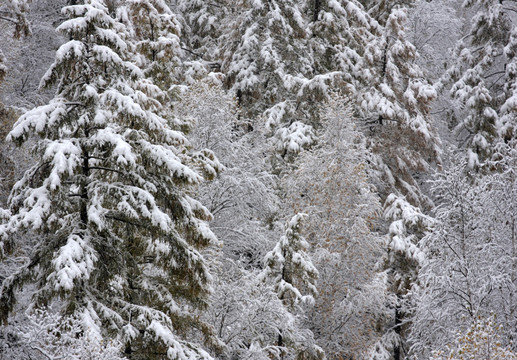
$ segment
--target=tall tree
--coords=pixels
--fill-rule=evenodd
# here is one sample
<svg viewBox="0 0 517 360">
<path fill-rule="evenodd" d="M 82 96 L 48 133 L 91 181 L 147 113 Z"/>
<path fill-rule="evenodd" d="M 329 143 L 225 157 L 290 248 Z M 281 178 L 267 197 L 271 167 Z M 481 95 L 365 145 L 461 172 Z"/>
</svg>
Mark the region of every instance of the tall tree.
<svg viewBox="0 0 517 360">
<path fill-rule="evenodd" d="M 387 274 L 387 290 L 392 294 L 391 301 L 388 305 L 391 313 L 384 324 L 383 335 L 379 342 L 372 347 L 371 358 L 375 360 L 375 353 L 389 354 L 396 360 L 404 359 L 410 350 L 407 342 L 411 324 L 411 319 L 414 307 L 413 290 L 417 283 L 419 271 L 425 259 L 425 255 L 420 248 L 419 243 L 422 238 L 433 226 L 433 219 L 425 214 L 418 208 L 410 204 L 405 198 L 391 194 L 385 202 L 384 216 L 389 225 L 388 237 L 386 243 L 387 255 L 384 259 L 383 267 Z"/>
<path fill-rule="evenodd" d="M 440 142 L 430 123 L 430 102 L 437 96 L 434 88 L 428 84 L 422 71 L 416 63 L 417 54 L 416 49 L 407 39 L 404 27 L 407 17 L 407 9 L 395 7 L 391 12 L 380 34 L 368 45 L 365 65 L 369 70 L 366 88 L 360 93 L 360 115 L 370 127 L 372 151 L 379 156 L 378 168 L 381 172 L 386 189 L 384 190 L 385 196 L 394 191 L 402 192 L 412 204 L 421 207 L 431 206 L 427 198 L 421 191 L 415 174 L 427 172 L 432 164 L 439 161 Z"/>
<path fill-rule="evenodd" d="M 272 279 L 276 291 L 279 297 L 286 305 L 289 309 L 294 310 L 295 306 L 305 302 L 314 303 L 314 297 L 317 293 L 315 283 L 318 273 L 307 253 L 309 245 L 305 239 L 301 236 L 301 228 L 302 220 L 308 215 L 301 213 L 294 215 L 287 223 L 285 234 L 276 245 L 274 249 L 265 255 L 265 267 L 263 277 Z M 301 295 L 305 288 L 308 291 L 309 295 Z"/>
<path fill-rule="evenodd" d="M 443 83 L 453 83 L 450 91 L 457 104 L 464 110 L 461 118 L 454 124 L 461 144 L 468 149 L 469 159 L 469 165 L 475 168 L 493 155 L 494 145 L 500 137 L 509 140 L 515 137 L 514 121 L 516 102 L 515 89 L 517 64 L 515 58 L 517 46 L 516 28 L 512 15 L 517 9 L 514 2 L 506 2 L 491 0 L 469 0 L 464 2 L 464 8 L 472 9 L 475 13 L 470 22 L 471 26 L 466 36 L 461 39 L 455 51 L 455 61 L 444 77 Z"/>
<path fill-rule="evenodd" d="M 211 61 L 216 61 L 220 60 L 220 48 L 221 44 L 219 40 L 229 29 L 231 17 L 235 15 L 239 4 L 226 0 L 216 0 L 209 2 L 201 0 L 177 0 L 178 6 L 180 12 L 183 16 L 183 20 L 185 28 L 184 33 L 184 41 L 191 48 L 187 50 L 193 55 L 204 60 Z"/>
<path fill-rule="evenodd" d="M 133 359 L 146 358 L 188 359 L 194 357 L 209 359 L 209 355 L 197 345 L 182 339 L 185 334 L 195 328 L 210 336 L 208 327 L 196 319 L 196 309 L 206 305 L 210 276 L 198 249 L 217 241 L 205 222 L 211 217 L 207 209 L 188 195 L 190 187 L 200 182 L 201 176 L 187 165 L 192 161 L 185 149 L 188 143 L 182 133 L 172 128 L 173 122 L 161 116 L 160 88 L 147 80 L 141 70 L 127 59 L 132 56 L 123 37 L 124 27 L 108 15 L 108 10 L 102 0 L 86 0 L 81 4 L 64 7 L 62 12 L 70 18 L 57 28 L 70 39 L 57 52 L 55 61 L 42 80 L 42 86 L 57 85 L 56 95 L 48 104 L 34 109 L 21 116 L 8 139 L 21 144 L 33 135 L 39 136 L 38 149 L 42 158 L 13 188 L 8 219 L 0 228 L 4 251 L 12 247 L 12 234 L 29 228 L 44 235 L 37 243 L 29 263 L 4 282 L 1 292 L 2 317 L 5 322 L 16 300 L 14 291 L 27 283 L 35 283 L 34 306 L 44 305 L 59 297 L 63 313 L 80 315 L 84 327 L 91 327 L 101 336 L 115 336 L 124 344 L 126 353 Z"/>
<path fill-rule="evenodd" d="M 167 91 L 171 87 L 174 76 L 181 64 L 182 51 L 180 41 L 180 25 L 175 15 L 164 0 L 127 0 L 117 9 L 118 17 L 127 25 L 129 32 L 129 38 L 134 44 L 137 55 L 135 61 L 138 66 L 143 69 L 145 76 L 151 78 L 162 90 Z"/>
<path fill-rule="evenodd" d="M 381 26 L 385 26 L 391 14 L 393 9 L 403 7 L 407 7 L 415 3 L 415 0 L 360 0 L 368 11 L 368 14 L 377 20 Z"/>
<path fill-rule="evenodd" d="M 296 314 L 302 304 L 313 304 L 317 290 L 315 283 L 318 276 L 318 271 L 312 263 L 310 256 L 307 252 L 309 245 L 301 233 L 302 220 L 308 215 L 299 212 L 291 218 L 286 224 L 285 234 L 280 239 L 273 249 L 265 257 L 265 266 L 263 271 L 260 275 L 261 278 L 271 283 L 277 295 L 289 312 Z M 310 359 L 324 359 L 324 353 L 319 346 L 310 343 L 297 343 L 296 339 L 291 339 L 280 331 L 278 337 L 277 346 L 292 348 L 298 353 L 298 357 Z"/>
<path fill-rule="evenodd" d="M 333 74 L 314 74 L 312 55 L 307 45 L 308 36 L 307 23 L 297 1 L 256 1 L 242 0 L 236 8 L 236 13 L 230 15 L 229 33 L 221 39 L 222 70 L 227 76 L 226 83 L 236 94 L 239 104 L 243 109 L 243 116 L 252 116 L 263 115 L 267 124 L 275 135 L 280 163 L 314 143 L 313 128 L 318 126 L 318 120 L 315 111 L 317 102 L 326 97 L 328 85 L 336 78 Z"/>
<path fill-rule="evenodd" d="M 517 204 L 515 163 L 517 158 L 514 148 L 503 145 L 504 149 L 496 149 L 506 156 L 497 164 L 501 172 L 479 178 L 462 155 L 456 157 L 449 168 L 433 180 L 433 190 L 437 196 L 436 225 L 422 240 L 427 259 L 419 275 L 421 285 L 416 288 L 417 302 L 411 338 L 414 355 L 422 358 L 428 355 L 430 350 L 447 351 L 447 345 L 455 343 L 458 332 L 464 332 L 481 318 L 489 319 L 493 315 L 496 326 L 504 328 L 504 335 L 500 340 L 502 345 L 515 351 L 514 340 L 517 336 L 515 329 L 517 303 L 515 297 L 517 282 L 517 270 L 515 264 L 517 253 L 516 221 L 515 210 Z"/>
<path fill-rule="evenodd" d="M 352 94 L 356 94 L 360 89 L 361 80 L 364 76 L 363 57 L 368 43 L 373 40 L 373 34 L 379 30 L 378 23 L 371 17 L 367 13 L 363 6 L 357 0 L 346 0 L 338 1 L 319 0 L 306 3 L 312 5 L 306 10 L 313 15 L 309 27 L 312 36 L 307 40 L 312 52 L 313 68 L 314 74 L 334 73 L 344 81 L 346 89 Z"/>
<path fill-rule="evenodd" d="M 224 41 L 221 45 L 223 53 L 223 69 L 228 77 L 228 85 L 236 92 L 239 104 L 244 106 L 253 115 L 260 114 L 272 106 L 285 101 L 291 98 L 290 93 L 297 86 L 295 76 L 307 74 L 310 69 L 310 64 L 303 46 L 303 41 L 307 35 L 303 18 L 296 1 L 291 0 L 287 1 L 255 1 L 241 0 L 238 13 L 234 16 L 229 33 L 225 36 Z M 288 38 L 289 46 L 284 45 Z"/>
<path fill-rule="evenodd" d="M 387 310 L 386 274 L 380 273 L 378 263 L 383 254 L 383 236 L 377 232 L 381 214 L 380 200 L 368 180 L 372 171 L 368 164 L 371 155 L 365 147 L 365 136 L 357 129 L 352 104 L 343 96 L 332 96 L 330 100 L 320 105 L 322 130 L 318 135 L 318 143 L 310 150 L 299 155 L 294 163 L 295 170 L 283 179 L 283 186 L 286 190 L 288 201 L 295 211 L 302 211 L 309 214 L 304 227 L 307 239 L 311 245 L 313 261 L 319 272 L 318 291 L 314 306 L 306 311 L 308 327 L 317 335 L 317 342 L 324 350 L 328 358 L 363 358 L 364 350 L 379 338 L 378 323 L 384 323 Z"/>
</svg>

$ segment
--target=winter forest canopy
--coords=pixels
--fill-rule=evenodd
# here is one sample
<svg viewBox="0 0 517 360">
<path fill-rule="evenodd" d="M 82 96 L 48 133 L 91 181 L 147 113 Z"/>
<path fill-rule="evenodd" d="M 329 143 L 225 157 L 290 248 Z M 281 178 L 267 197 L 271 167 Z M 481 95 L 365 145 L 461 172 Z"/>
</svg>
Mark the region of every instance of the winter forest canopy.
<svg viewBox="0 0 517 360">
<path fill-rule="evenodd" d="M 507 0 L 0 0 L 0 359 L 287 360 L 517 359 L 517 1 Z"/>
</svg>

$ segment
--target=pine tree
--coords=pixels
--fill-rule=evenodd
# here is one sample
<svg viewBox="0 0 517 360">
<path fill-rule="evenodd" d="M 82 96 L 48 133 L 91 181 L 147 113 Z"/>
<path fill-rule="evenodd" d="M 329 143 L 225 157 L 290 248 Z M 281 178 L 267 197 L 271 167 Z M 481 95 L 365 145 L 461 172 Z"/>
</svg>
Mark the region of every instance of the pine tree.
<svg viewBox="0 0 517 360">
<path fill-rule="evenodd" d="M 381 26 L 385 26 L 388 20 L 393 9 L 403 7 L 407 7 L 411 5 L 416 1 L 413 0 L 360 0 L 368 11 L 368 14 L 378 21 Z"/>
<path fill-rule="evenodd" d="M 493 151 L 495 143 L 501 138 L 507 141 L 513 139 L 515 134 L 513 119 L 516 107 L 515 85 L 516 81 L 516 65 L 515 54 L 517 45 L 516 28 L 512 21 L 513 14 L 516 9 L 514 3 L 503 4 L 499 1 L 491 0 L 469 0 L 464 2 L 464 7 L 475 9 L 475 14 L 472 18 L 470 30 L 467 35 L 461 39 L 455 52 L 456 60 L 444 77 L 443 84 L 452 83 L 451 94 L 463 111 L 462 116 L 455 125 L 455 129 L 460 141 L 468 150 L 470 168 L 477 167 L 494 155 Z"/>
<path fill-rule="evenodd" d="M 287 221 L 285 235 L 281 237 L 274 249 L 265 256 L 265 267 L 263 277 L 272 279 L 276 291 L 279 297 L 289 309 L 293 310 L 296 305 L 306 302 L 313 303 L 317 290 L 315 286 L 315 282 L 318 276 L 318 272 L 306 252 L 309 246 L 306 240 L 300 235 L 302 220 L 308 215 L 301 213 L 294 215 L 288 223 Z M 303 290 L 307 289 L 309 295 L 302 295 Z"/>
<path fill-rule="evenodd" d="M 181 64 L 182 51 L 180 41 L 180 25 L 175 15 L 164 0 L 127 0 L 117 10 L 118 17 L 127 25 L 129 32 L 129 38 L 134 44 L 136 53 L 138 54 L 136 63 L 144 72 L 145 76 L 149 78 L 164 91 L 170 90 L 175 73 L 176 75 Z"/>
<path fill-rule="evenodd" d="M 235 91 L 240 105 L 245 107 L 252 115 L 260 114 L 275 105 L 290 99 L 290 94 L 298 84 L 296 76 L 304 76 L 311 68 L 303 45 L 303 41 L 307 35 L 302 15 L 295 1 L 291 0 L 287 1 L 252 1 L 242 0 L 239 4 L 239 11 L 232 21 L 230 32 L 223 40 L 222 46 L 223 56 L 223 69 L 227 76 L 228 85 Z M 289 45 L 285 46 L 286 40 Z"/>
<path fill-rule="evenodd" d="M 517 115 L 517 26 L 514 26 L 509 36 L 508 42 L 504 48 L 505 59 L 507 62 L 505 66 L 505 83 L 503 88 L 505 96 L 504 101 L 499 112 L 499 121 L 497 124 L 498 135 L 505 141 L 510 143 L 516 139 L 517 139 L 517 127 L 515 123 L 515 119 Z"/>
<path fill-rule="evenodd" d="M 407 350 L 407 338 L 412 306 L 411 289 L 415 284 L 423 256 L 418 246 L 419 241 L 432 223 L 432 219 L 424 214 L 432 207 L 432 203 L 420 187 L 419 178 L 430 170 L 432 166 L 440 164 L 440 140 L 431 124 L 430 107 L 436 96 L 436 91 L 427 81 L 424 73 L 417 63 L 418 53 L 415 47 L 408 39 L 405 29 L 409 2 L 392 2 L 380 0 L 368 3 L 368 13 L 376 19 L 381 29 L 367 48 L 364 59 L 367 70 L 366 85 L 359 98 L 359 114 L 368 126 L 371 151 L 377 155 L 375 161 L 381 180 L 377 185 L 381 196 L 385 201 L 385 219 L 389 226 L 388 240 L 386 244 L 388 255 L 383 267 L 387 274 L 388 288 L 392 302 L 387 305 L 392 314 L 385 320 L 383 337 L 370 348 L 368 356 L 372 358 L 392 357 L 397 360 L 403 358 Z"/>
<path fill-rule="evenodd" d="M 231 14 L 230 30 L 227 36 L 223 37 L 221 46 L 222 70 L 227 77 L 225 82 L 236 94 L 239 104 L 243 109 L 243 116 L 252 116 L 263 115 L 267 124 L 275 135 L 280 162 L 288 160 L 302 149 L 314 143 L 313 128 L 319 124 L 314 112 L 317 102 L 326 97 L 328 85 L 336 78 L 333 74 L 314 74 L 311 53 L 307 47 L 308 34 L 306 23 L 297 1 L 254 1 L 242 0 L 237 7 L 238 11 L 235 15 Z"/>
<path fill-rule="evenodd" d="M 361 92 L 359 101 L 361 118 L 370 126 L 372 151 L 379 156 L 377 167 L 381 172 L 385 184 L 384 197 L 391 192 L 401 192 L 412 204 L 423 208 L 430 205 L 428 199 L 421 191 L 414 174 L 427 172 L 433 163 L 439 162 L 440 142 L 430 123 L 430 102 L 437 96 L 434 88 L 428 84 L 422 71 L 416 63 L 417 53 L 415 47 L 406 38 L 404 27 L 407 18 L 405 9 L 395 8 L 391 13 L 381 33 L 367 48 L 365 57 L 366 61 L 365 65 L 369 71 L 366 80 L 369 85 Z"/>
<path fill-rule="evenodd" d="M 221 44 L 219 40 L 229 29 L 230 18 L 235 15 L 237 4 L 231 1 L 225 0 L 216 0 L 209 2 L 201 0 L 178 0 L 178 6 L 179 10 L 183 15 L 183 19 L 185 28 L 184 33 L 184 40 L 186 44 L 190 46 L 190 50 L 192 54 L 208 61 L 217 61 L 220 56 L 219 52 Z"/>
<path fill-rule="evenodd" d="M 414 306 L 414 300 L 411 294 L 417 282 L 419 271 L 425 259 L 425 255 L 418 245 L 419 241 L 433 225 L 433 219 L 422 213 L 420 209 L 411 205 L 405 198 L 391 194 L 386 201 L 384 213 L 385 220 L 390 224 L 386 247 L 388 252 L 383 264 L 388 276 L 388 291 L 395 296 L 389 306 L 392 314 L 384 325 L 385 331 L 380 341 L 371 348 L 382 349 L 380 353 L 387 351 L 392 354 L 395 360 L 402 359 L 408 351 L 407 342 L 407 337 L 411 323 L 411 316 Z M 375 355 L 370 358 L 375 359 Z"/>
<path fill-rule="evenodd" d="M 307 252 L 309 245 L 301 233 L 302 220 L 308 215 L 299 212 L 286 223 L 285 235 L 282 236 L 272 251 L 265 255 L 265 267 L 263 271 L 260 275 L 260 278 L 271 282 L 278 297 L 292 314 L 295 314 L 298 308 L 303 304 L 314 304 L 314 295 L 317 295 L 317 289 L 315 283 L 318 276 L 318 271 L 314 266 Z M 277 346 L 294 348 L 298 352 L 310 359 L 320 359 L 324 357 L 324 354 L 320 347 L 315 345 L 310 346 L 310 343 L 303 344 L 297 343 L 289 338 L 281 331 L 278 336 Z M 309 293 L 305 295 L 301 293 L 306 291 Z"/>
<path fill-rule="evenodd" d="M 364 76 L 362 64 L 366 48 L 369 42 L 373 40 L 373 34 L 380 30 L 377 22 L 369 16 L 363 6 L 357 0 L 345 0 L 337 1 L 320 0 L 311 2 L 311 6 L 308 10 L 312 16 L 309 29 L 312 35 L 308 41 L 311 48 L 313 61 L 313 70 L 315 74 L 322 74 L 335 71 L 345 83 L 350 93 L 355 94 L 359 89 L 359 83 Z"/>
<path fill-rule="evenodd" d="M 144 73 L 128 60 L 132 55 L 124 38 L 124 27 L 108 15 L 108 10 L 102 0 L 86 0 L 83 4 L 64 7 L 62 12 L 70 18 L 58 27 L 58 31 L 71 38 L 57 52 L 55 61 L 42 79 L 42 86 L 57 85 L 56 95 L 48 104 L 31 110 L 20 118 L 9 135 L 9 140 L 22 143 L 35 134 L 40 138 L 37 148 L 42 158 L 12 189 L 8 219 L 0 228 L 0 234 L 5 250 L 14 247 L 12 234 L 25 230 L 35 230 L 43 235 L 36 245 L 29 263 L 4 282 L 1 292 L 2 317 L 5 322 L 16 300 L 14 291 L 29 283 L 36 284 L 33 306 L 47 305 L 59 297 L 62 313 L 80 315 L 84 326 L 98 330 L 99 336 L 113 336 L 124 344 L 126 353 L 132 358 L 209 359 L 209 355 L 197 345 L 181 339 L 195 327 L 210 337 L 209 327 L 197 320 L 196 309 L 204 307 L 209 290 L 210 277 L 199 249 L 217 240 L 205 222 L 212 217 L 206 208 L 188 195 L 191 187 L 201 181 L 201 176 L 188 166 L 194 161 L 185 151 L 187 143 L 183 133 L 171 127 L 175 122 L 160 116 L 162 90 L 144 77 Z"/>
</svg>

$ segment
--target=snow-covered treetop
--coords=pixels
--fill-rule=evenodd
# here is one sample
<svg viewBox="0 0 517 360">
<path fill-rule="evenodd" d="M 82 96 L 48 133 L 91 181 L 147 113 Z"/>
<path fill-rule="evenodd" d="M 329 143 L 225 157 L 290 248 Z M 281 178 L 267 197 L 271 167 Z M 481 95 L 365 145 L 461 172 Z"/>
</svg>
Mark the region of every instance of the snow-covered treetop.
<svg viewBox="0 0 517 360">
<path fill-rule="evenodd" d="M 181 27 L 176 16 L 171 10 L 165 1 L 161 0 L 129 0 L 117 9 L 117 17 L 128 26 L 128 37 L 133 44 L 138 55 L 135 58 L 137 65 L 145 71 L 146 75 L 152 77 L 157 84 L 164 90 L 168 90 L 171 85 L 171 72 L 178 71 L 173 68 L 178 67 L 181 62 L 180 58 L 183 53 L 180 42 Z M 164 76 L 164 72 L 170 73 L 168 76 Z"/>
<path fill-rule="evenodd" d="M 425 256 L 419 247 L 418 241 L 420 237 L 432 228 L 434 222 L 432 218 L 422 213 L 420 209 L 412 205 L 403 197 L 398 196 L 394 194 L 390 194 L 387 199 L 384 206 L 384 217 L 390 223 L 389 230 L 389 235 L 387 241 L 387 246 L 390 253 L 391 261 L 394 261 L 394 256 L 399 254 L 406 258 L 416 262 L 420 266 L 425 260 Z"/>
<path fill-rule="evenodd" d="M 465 112 L 455 129 L 468 149 L 470 166 L 475 168 L 479 166 L 492 155 L 491 145 L 503 137 L 509 141 L 514 135 L 514 125 L 512 119 L 515 112 L 515 82 L 516 76 L 515 51 L 516 45 L 515 28 L 513 16 L 516 10 L 514 3 L 504 4 L 500 1 L 492 0 L 467 0 L 462 5 L 467 8 L 471 8 L 475 10 L 467 36 L 463 37 L 455 50 L 455 61 L 443 77 L 441 85 L 448 83 L 452 84 L 450 91 L 453 98 L 464 108 Z"/>
<path fill-rule="evenodd" d="M 280 239 L 273 250 L 268 253 L 265 257 L 265 266 L 261 278 L 271 280 L 280 299 L 284 301 L 289 309 L 302 302 L 314 303 L 313 297 L 317 294 L 315 283 L 318 276 L 318 271 L 314 266 L 307 252 L 309 245 L 305 239 L 300 234 L 302 222 L 307 215 L 302 213 L 298 213 L 289 220 L 286 224 L 285 234 Z M 305 290 L 309 292 L 306 296 L 301 293 Z"/>
<path fill-rule="evenodd" d="M 357 82 L 363 75 L 364 70 L 360 65 L 362 56 L 367 45 L 372 40 L 373 34 L 378 33 L 380 28 L 377 22 L 369 16 L 363 6 L 356 0 L 337 1 L 333 0 L 327 1 L 318 1 L 318 7 L 313 9 L 314 13 L 309 29 L 312 35 L 308 40 L 313 53 L 314 69 L 315 73 L 324 73 L 330 71 L 339 71 L 351 92 L 357 91 Z"/>
<path fill-rule="evenodd" d="M 176 122 L 159 101 L 165 97 L 161 89 L 133 62 L 132 46 L 126 42 L 126 27 L 110 16 L 102 0 L 85 0 L 82 4 L 64 7 L 63 12 L 70 18 L 57 28 L 71 39 L 57 50 L 55 61 L 42 79 L 42 86 L 57 85 L 56 94 L 49 103 L 21 115 L 7 139 L 21 143 L 36 135 L 39 160 L 14 187 L 10 199 L 10 215 L 0 227 L 0 241 L 13 241 L 12 233 L 29 229 L 52 236 L 51 241 L 44 236 L 35 247 L 34 266 L 26 267 L 5 283 L 1 294 L 2 316 L 11 310 L 15 300 L 13 292 L 21 284 L 34 280 L 37 286 L 33 304 L 42 305 L 59 296 L 67 313 L 88 308 L 93 323 L 104 333 L 106 324 L 126 346 L 139 342 L 138 348 L 162 346 L 169 359 L 211 358 L 205 351 L 178 336 L 185 323 L 194 324 L 211 344 L 217 344 L 209 328 L 195 317 L 195 309 L 205 306 L 212 280 L 199 249 L 219 242 L 206 224 L 212 217 L 208 209 L 188 194 L 203 178 L 192 165 L 199 161 L 189 152 L 188 142 Z M 206 160 L 214 154 L 203 152 Z"/>
</svg>

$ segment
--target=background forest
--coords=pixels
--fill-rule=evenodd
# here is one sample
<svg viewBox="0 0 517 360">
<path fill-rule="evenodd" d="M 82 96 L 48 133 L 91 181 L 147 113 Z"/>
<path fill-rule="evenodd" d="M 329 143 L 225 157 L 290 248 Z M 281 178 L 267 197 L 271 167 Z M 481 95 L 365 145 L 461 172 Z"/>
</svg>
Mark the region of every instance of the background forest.
<svg viewBox="0 0 517 360">
<path fill-rule="evenodd" d="M 0 0 L 0 343 L 0 359 L 203 359 L 298 360 L 517 359 L 517 1 L 505 0 Z"/>
</svg>

